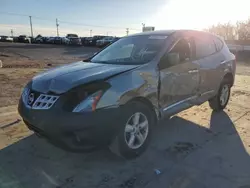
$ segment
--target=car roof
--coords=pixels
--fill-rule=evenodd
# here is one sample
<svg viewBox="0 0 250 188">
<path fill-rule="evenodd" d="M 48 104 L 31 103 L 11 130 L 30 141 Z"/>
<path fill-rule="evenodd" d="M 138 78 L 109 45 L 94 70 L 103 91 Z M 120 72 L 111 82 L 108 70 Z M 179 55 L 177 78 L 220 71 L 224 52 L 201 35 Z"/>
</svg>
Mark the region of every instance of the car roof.
<svg viewBox="0 0 250 188">
<path fill-rule="evenodd" d="M 135 34 L 129 35 L 130 36 L 146 35 L 170 35 L 175 32 L 177 31 L 175 30 L 156 30 L 158 31 L 153 31 L 143 32 Z"/>
<path fill-rule="evenodd" d="M 129 35 L 130 36 L 136 36 L 151 35 L 164 35 L 168 36 L 174 33 L 178 33 L 179 31 L 179 33 L 188 32 L 194 32 L 206 34 L 211 36 L 218 37 L 218 36 L 211 33 L 205 31 L 191 30 L 186 30 L 182 29 L 184 30 L 161 30 L 153 31 L 143 32 L 135 34 Z"/>
</svg>

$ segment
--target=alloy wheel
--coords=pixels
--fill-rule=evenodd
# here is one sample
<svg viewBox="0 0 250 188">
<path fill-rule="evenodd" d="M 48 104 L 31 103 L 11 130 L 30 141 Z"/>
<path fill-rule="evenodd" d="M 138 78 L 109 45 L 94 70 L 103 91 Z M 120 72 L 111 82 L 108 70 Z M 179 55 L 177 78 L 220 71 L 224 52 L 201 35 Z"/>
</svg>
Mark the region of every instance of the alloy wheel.
<svg viewBox="0 0 250 188">
<path fill-rule="evenodd" d="M 225 86 L 224 84 L 221 90 L 220 97 L 220 103 L 223 107 L 227 102 L 229 97 L 229 87 L 227 84 Z"/>
<path fill-rule="evenodd" d="M 124 132 L 124 136 L 127 146 L 132 149 L 137 149 L 142 146 L 146 139 L 148 135 L 149 127 L 149 123 L 147 118 L 144 114 L 140 112 L 136 112 L 129 118 L 126 124 Z"/>
</svg>

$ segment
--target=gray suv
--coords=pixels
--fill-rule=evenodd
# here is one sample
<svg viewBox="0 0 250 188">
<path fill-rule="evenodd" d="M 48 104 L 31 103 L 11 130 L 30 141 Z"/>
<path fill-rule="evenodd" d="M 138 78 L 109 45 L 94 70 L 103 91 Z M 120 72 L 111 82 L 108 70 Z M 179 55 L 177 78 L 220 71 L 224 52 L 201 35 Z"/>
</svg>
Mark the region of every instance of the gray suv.
<svg viewBox="0 0 250 188">
<path fill-rule="evenodd" d="M 133 158 L 141 154 L 147 148 L 154 127 L 160 119 L 171 116 L 181 111 L 208 101 L 213 111 L 219 111 L 225 108 L 229 100 L 230 90 L 234 83 L 236 65 L 234 56 L 223 41 L 218 37 L 208 33 L 197 31 L 177 30 L 175 31 L 158 31 L 141 33 L 122 38 L 104 49 L 89 59 L 49 70 L 33 78 L 24 89 L 19 104 L 18 110 L 28 128 L 58 146 L 73 151 L 90 151 L 97 148 L 108 146 L 114 152 L 126 158 Z"/>
</svg>

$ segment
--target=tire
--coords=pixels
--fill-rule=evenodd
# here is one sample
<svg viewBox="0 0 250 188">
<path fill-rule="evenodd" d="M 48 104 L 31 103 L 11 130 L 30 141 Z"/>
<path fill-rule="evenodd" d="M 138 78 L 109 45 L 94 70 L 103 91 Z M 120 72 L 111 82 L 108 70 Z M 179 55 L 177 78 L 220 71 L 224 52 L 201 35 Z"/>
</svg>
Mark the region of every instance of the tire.
<svg viewBox="0 0 250 188">
<path fill-rule="evenodd" d="M 216 96 L 209 100 L 209 104 L 211 108 L 215 111 L 220 111 L 224 109 L 227 105 L 230 97 L 231 87 L 229 83 L 224 80 L 221 84 L 217 94 Z M 225 92 L 225 88 L 227 88 L 227 94 L 223 94 L 226 95 L 225 97 L 224 95 L 224 100 L 220 99 L 222 98 L 223 92 Z"/>
<path fill-rule="evenodd" d="M 120 124 L 118 129 L 117 134 L 112 141 L 109 147 L 110 150 L 117 155 L 129 159 L 136 158 L 144 152 L 148 146 L 151 138 L 152 130 L 153 125 L 154 121 L 152 112 L 149 107 L 142 103 L 143 102 L 139 102 L 133 101 L 135 102 L 131 102 L 124 106 L 121 121 L 120 119 Z M 135 120 L 139 114 L 139 120 L 138 118 L 139 125 L 134 126 L 127 125 L 129 124 L 133 125 Z M 145 140 L 141 143 L 140 145 L 140 140 Z M 140 126 L 138 126 L 141 125 L 141 129 Z M 133 126 L 133 130 L 132 129 Z"/>
</svg>

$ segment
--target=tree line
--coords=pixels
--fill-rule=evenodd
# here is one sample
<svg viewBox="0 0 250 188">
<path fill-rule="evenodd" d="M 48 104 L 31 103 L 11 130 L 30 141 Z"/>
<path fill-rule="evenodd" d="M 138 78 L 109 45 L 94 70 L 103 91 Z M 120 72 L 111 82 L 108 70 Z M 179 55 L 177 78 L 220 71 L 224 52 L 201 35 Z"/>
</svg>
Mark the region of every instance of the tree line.
<svg viewBox="0 0 250 188">
<path fill-rule="evenodd" d="M 233 24 L 229 22 L 224 24 L 220 24 L 214 25 L 210 27 L 207 29 L 205 30 L 207 31 L 220 36 L 224 38 L 226 40 L 250 40 L 250 19 L 243 21 L 239 21 L 234 24 Z"/>
</svg>

